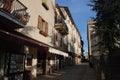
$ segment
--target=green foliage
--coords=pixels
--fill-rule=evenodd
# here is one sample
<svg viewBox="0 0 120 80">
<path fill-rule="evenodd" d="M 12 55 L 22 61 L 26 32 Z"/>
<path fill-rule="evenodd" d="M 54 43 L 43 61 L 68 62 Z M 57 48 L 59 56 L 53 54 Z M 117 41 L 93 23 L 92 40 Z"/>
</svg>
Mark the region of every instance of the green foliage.
<svg viewBox="0 0 120 80">
<path fill-rule="evenodd" d="M 120 29 L 119 31 L 118 26 L 120 22 L 120 0 L 91 0 L 91 5 L 89 6 L 92 6 L 92 10 L 96 12 L 97 14 L 95 20 L 97 22 L 96 24 L 97 28 L 96 29 L 99 36 L 101 42 L 105 45 L 110 48 L 114 48 L 115 47 L 114 42 L 115 44 L 118 39 L 119 39 L 120 33 Z"/>
</svg>

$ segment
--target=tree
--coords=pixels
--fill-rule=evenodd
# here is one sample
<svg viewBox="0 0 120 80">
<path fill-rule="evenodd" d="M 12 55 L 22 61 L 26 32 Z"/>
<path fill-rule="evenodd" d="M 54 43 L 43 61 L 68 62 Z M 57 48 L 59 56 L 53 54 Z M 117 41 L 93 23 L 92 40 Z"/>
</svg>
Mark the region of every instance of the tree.
<svg viewBox="0 0 120 80">
<path fill-rule="evenodd" d="M 92 10 L 96 12 L 97 14 L 96 13 L 96 17 L 95 19 L 97 28 L 96 29 L 98 35 L 100 39 L 100 43 L 101 42 L 110 49 L 112 49 L 116 47 L 115 44 L 116 43 L 117 43 L 120 36 L 120 31 L 119 27 L 120 23 L 120 1 L 118 0 L 91 0 L 91 2 Z"/>
</svg>

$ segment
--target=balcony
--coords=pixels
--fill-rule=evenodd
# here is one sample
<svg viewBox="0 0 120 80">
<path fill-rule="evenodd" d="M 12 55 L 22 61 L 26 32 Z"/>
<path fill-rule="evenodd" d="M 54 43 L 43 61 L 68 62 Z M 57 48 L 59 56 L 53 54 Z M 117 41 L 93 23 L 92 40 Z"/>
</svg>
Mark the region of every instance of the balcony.
<svg viewBox="0 0 120 80">
<path fill-rule="evenodd" d="M 0 28 L 4 28 L 13 29 L 21 28 L 25 27 L 25 26 L 29 20 L 30 17 L 28 13 L 26 12 L 27 8 L 25 5 L 18 0 L 0 0 L 0 22 L 2 27 Z"/>
<path fill-rule="evenodd" d="M 55 27 L 57 31 L 58 30 L 62 35 L 67 35 L 68 33 L 68 28 L 64 21 L 60 16 L 59 19 L 58 17 L 55 23 Z"/>
</svg>

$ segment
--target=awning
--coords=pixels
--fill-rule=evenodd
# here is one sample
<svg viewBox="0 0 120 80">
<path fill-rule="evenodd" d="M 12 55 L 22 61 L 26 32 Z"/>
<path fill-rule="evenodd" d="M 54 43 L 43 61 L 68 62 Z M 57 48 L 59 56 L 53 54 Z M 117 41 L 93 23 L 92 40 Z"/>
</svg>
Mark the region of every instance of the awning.
<svg viewBox="0 0 120 80">
<path fill-rule="evenodd" d="M 4 40 L 10 42 L 12 42 L 14 44 L 15 43 L 23 45 L 26 45 L 39 48 L 40 49 L 46 49 L 44 50 L 48 49 L 48 46 L 45 44 L 39 41 L 33 39 L 20 33 L 15 31 L 11 32 L 3 31 L 5 30 L 0 30 L 0 40 Z"/>
<path fill-rule="evenodd" d="M 64 52 L 54 48 L 50 47 L 49 48 L 49 52 L 52 53 L 60 55 L 67 57 L 68 57 L 68 53 Z"/>
</svg>

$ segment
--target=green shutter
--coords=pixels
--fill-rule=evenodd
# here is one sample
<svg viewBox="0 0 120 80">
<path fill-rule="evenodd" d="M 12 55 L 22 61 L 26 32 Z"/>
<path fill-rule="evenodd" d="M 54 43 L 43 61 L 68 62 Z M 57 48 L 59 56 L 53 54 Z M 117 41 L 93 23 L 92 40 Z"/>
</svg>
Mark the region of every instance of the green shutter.
<svg viewBox="0 0 120 80">
<path fill-rule="evenodd" d="M 43 3 L 47 3 L 47 0 L 42 0 Z"/>
</svg>

